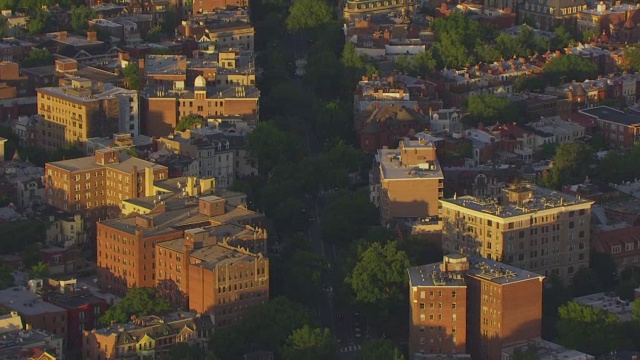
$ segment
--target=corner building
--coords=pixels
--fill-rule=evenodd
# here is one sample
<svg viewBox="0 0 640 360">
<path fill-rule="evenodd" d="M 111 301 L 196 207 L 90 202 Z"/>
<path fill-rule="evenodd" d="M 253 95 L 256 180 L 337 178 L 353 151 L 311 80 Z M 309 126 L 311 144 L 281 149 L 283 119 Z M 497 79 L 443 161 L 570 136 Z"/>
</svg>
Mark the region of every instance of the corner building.
<svg viewBox="0 0 640 360">
<path fill-rule="evenodd" d="M 473 359 L 500 359 L 502 348 L 521 343 L 540 336 L 541 332 L 543 276 L 490 260 L 468 257 L 464 255 L 455 254 L 445 256 L 442 263 L 429 264 L 408 269 L 410 281 L 410 333 L 409 346 L 411 359 L 418 358 L 422 354 L 456 354 L 469 353 Z"/>
<path fill-rule="evenodd" d="M 554 275 L 568 285 L 576 271 L 589 266 L 590 230 L 591 208 L 593 201 L 532 185 L 517 185 L 503 190 L 500 197 L 482 197 L 464 196 L 441 200 L 443 225 L 443 250 L 482 256 L 487 259 L 500 261 L 547 276 Z"/>
</svg>

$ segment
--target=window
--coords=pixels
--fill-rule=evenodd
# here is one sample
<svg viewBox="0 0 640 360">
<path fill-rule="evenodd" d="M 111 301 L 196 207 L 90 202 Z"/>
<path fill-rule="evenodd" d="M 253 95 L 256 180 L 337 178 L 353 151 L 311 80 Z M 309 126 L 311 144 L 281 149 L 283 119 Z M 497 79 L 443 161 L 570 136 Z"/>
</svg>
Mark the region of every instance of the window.
<svg viewBox="0 0 640 360">
<path fill-rule="evenodd" d="M 425 303 L 420 303 L 420 309 L 425 309 Z"/>
<path fill-rule="evenodd" d="M 452 309 L 454 309 L 455 311 L 456 307 L 456 303 L 454 303 L 456 302 L 452 303 Z"/>
<path fill-rule="evenodd" d="M 452 294 L 452 298 L 456 298 L 456 291 L 452 291 L 451 296 Z"/>
</svg>

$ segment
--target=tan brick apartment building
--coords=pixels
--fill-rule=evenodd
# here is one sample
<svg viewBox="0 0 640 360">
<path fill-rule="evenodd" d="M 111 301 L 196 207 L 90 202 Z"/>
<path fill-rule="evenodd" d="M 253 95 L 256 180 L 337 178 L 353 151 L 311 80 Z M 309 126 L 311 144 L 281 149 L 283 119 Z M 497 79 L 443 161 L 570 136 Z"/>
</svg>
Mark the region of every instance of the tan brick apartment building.
<svg viewBox="0 0 640 360">
<path fill-rule="evenodd" d="M 76 214 L 82 214 L 87 218 L 93 218 L 119 215 L 122 200 L 136 197 L 145 196 L 146 187 L 145 172 L 149 172 L 155 180 L 167 179 L 168 169 L 157 164 L 126 155 L 110 149 L 97 150 L 94 156 L 55 162 L 45 164 L 45 184 L 47 203 L 52 206 Z"/>
<path fill-rule="evenodd" d="M 371 188 L 371 199 L 380 209 L 383 223 L 388 223 L 395 219 L 424 219 L 439 216 L 439 201 L 443 196 L 443 173 L 436 155 L 436 149 L 433 143 L 423 140 L 413 140 L 405 139 L 401 141 L 398 149 L 379 149 L 376 158 L 378 166 L 373 169 L 373 184 Z"/>
<path fill-rule="evenodd" d="M 470 258 L 465 255 L 453 254 L 444 257 L 443 262 L 415 267 L 409 269 L 411 318 L 409 343 L 411 360 L 422 354 L 454 354 L 469 353 L 473 359 L 500 359 L 503 347 L 526 342 L 530 339 L 539 337 L 541 332 L 543 276 L 493 261 L 479 258 Z"/>
<path fill-rule="evenodd" d="M 146 198 L 130 199 L 124 207 L 141 209 L 145 214 L 130 213 L 130 217 L 106 221 L 98 223 L 97 247 L 98 251 L 98 285 L 104 290 L 121 295 L 125 294 L 128 288 L 157 286 L 165 298 L 175 305 L 189 308 L 201 312 L 216 310 L 226 325 L 238 319 L 240 309 L 268 299 L 268 260 L 262 256 L 266 251 L 267 233 L 261 227 L 264 217 L 246 208 L 246 198 L 244 194 L 226 191 L 216 191 L 214 196 L 205 194 L 198 198 L 176 194 L 163 194 Z M 216 291 L 222 287 L 212 287 L 217 283 L 229 286 L 222 296 Z M 219 275 L 226 279 L 217 281 Z"/>
<path fill-rule="evenodd" d="M 36 134 L 39 146 L 47 150 L 54 150 L 69 144 L 84 143 L 88 138 L 97 137 L 110 137 L 115 133 L 121 132 L 138 134 L 139 119 L 138 110 L 138 95 L 137 91 L 115 87 L 111 84 L 99 84 L 83 78 L 73 78 L 70 86 L 41 88 L 37 89 L 37 104 L 38 112 L 42 117 L 42 121 L 38 121 Z"/>
<path fill-rule="evenodd" d="M 488 259 L 500 261 L 547 276 L 556 275 L 566 284 L 570 283 L 572 276 L 581 268 L 588 267 L 589 261 L 591 208 L 593 201 L 531 185 L 517 185 L 503 190 L 502 197 L 481 197 L 465 196 L 442 200 L 443 238 L 443 246 L 445 250 L 479 255 Z"/>
<path fill-rule="evenodd" d="M 178 312 L 161 317 L 151 316 L 135 320 L 126 324 L 114 324 L 108 327 L 89 331 L 83 331 L 82 338 L 82 359 L 88 360 L 143 359 L 152 359 L 161 358 L 166 355 L 172 346 L 179 343 L 187 343 L 191 345 L 200 345 L 206 342 L 209 336 L 213 333 L 214 321 L 210 316 L 201 316 L 194 313 Z"/>
</svg>

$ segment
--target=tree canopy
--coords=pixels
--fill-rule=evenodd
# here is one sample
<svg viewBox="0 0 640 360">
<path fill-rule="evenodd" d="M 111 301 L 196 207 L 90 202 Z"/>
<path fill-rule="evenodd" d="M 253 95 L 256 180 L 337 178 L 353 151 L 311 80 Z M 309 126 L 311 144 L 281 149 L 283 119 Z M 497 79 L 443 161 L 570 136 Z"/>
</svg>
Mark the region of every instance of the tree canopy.
<svg viewBox="0 0 640 360">
<path fill-rule="evenodd" d="M 398 350 L 393 344 L 390 340 L 377 339 L 375 340 L 369 340 L 364 343 L 362 347 L 361 351 L 356 358 L 356 360 L 405 360 L 405 358 Z"/>
<path fill-rule="evenodd" d="M 82 33 L 86 32 L 89 28 L 89 21 L 97 17 L 96 12 L 84 6 L 80 6 L 76 7 L 73 7 L 71 11 L 71 26 L 75 33 Z"/>
<path fill-rule="evenodd" d="M 333 17 L 332 12 L 332 8 L 326 0 L 295 0 L 292 4 L 289 10 L 289 15 L 286 21 L 287 28 L 291 31 L 296 32 L 307 30 L 313 30 L 317 29 L 331 21 Z"/>
<path fill-rule="evenodd" d="M 141 90 L 141 76 L 138 63 L 134 61 L 130 61 L 123 70 L 123 75 L 127 78 L 128 84 L 130 89 L 135 90 Z"/>
<path fill-rule="evenodd" d="M 273 168 L 280 164 L 289 164 L 298 160 L 300 155 L 300 149 L 298 141 L 292 134 L 281 130 L 271 121 L 265 121 L 259 123 L 254 131 L 252 131 L 248 138 L 247 146 L 250 158 L 253 163 L 258 166 L 260 174 L 268 175 Z"/>
<path fill-rule="evenodd" d="M 500 97 L 492 95 L 471 95 L 466 98 L 468 114 L 463 118 L 463 122 L 470 126 L 474 126 L 481 122 L 486 125 L 498 123 L 505 123 L 520 122 L 522 119 L 519 114 L 518 108 L 510 101 L 505 97 Z"/>
<path fill-rule="evenodd" d="M 390 241 L 383 245 L 379 242 L 372 242 L 358 257 L 358 261 L 352 272 L 346 280 L 351 286 L 356 296 L 356 300 L 363 303 L 374 304 L 384 308 L 390 304 L 403 299 L 408 280 L 406 270 L 410 266 L 410 262 L 407 256 L 403 251 L 398 251 L 395 241 Z"/>
<path fill-rule="evenodd" d="M 305 324 L 303 327 L 295 330 L 288 338 L 282 350 L 284 360 L 297 360 L 301 359 L 316 360 L 332 360 L 336 358 L 338 353 L 338 345 L 336 340 L 328 329 L 312 328 Z"/>
<path fill-rule="evenodd" d="M 48 264 L 44 262 L 41 261 L 36 264 L 33 265 L 29 270 L 29 278 L 32 279 L 41 279 L 45 278 L 49 276 L 49 271 Z"/>
<path fill-rule="evenodd" d="M 125 323 L 131 320 L 131 316 L 135 316 L 140 317 L 152 315 L 161 315 L 170 312 L 172 308 L 166 300 L 160 298 L 159 290 L 153 288 L 143 287 L 141 288 L 133 288 L 128 290 L 126 296 L 120 301 L 107 310 L 103 316 L 99 320 L 102 325 L 107 325 L 112 322 L 119 323 Z"/>
<path fill-rule="evenodd" d="M 625 50 L 623 59 L 622 64 L 622 68 L 627 71 L 640 72 L 640 48 L 634 46 L 632 47 L 627 47 Z"/>
<path fill-rule="evenodd" d="M 593 79 L 597 77 L 598 71 L 597 65 L 592 61 L 576 55 L 570 54 L 557 56 L 552 59 L 544 66 L 543 74 L 548 83 L 556 86 L 562 82 L 570 82 L 574 80 L 581 82 L 587 79 Z"/>
<path fill-rule="evenodd" d="M 241 359 L 244 353 L 250 350 L 264 350 L 278 352 L 282 351 L 284 345 L 293 331 L 311 323 L 310 315 L 301 305 L 283 297 L 276 297 L 264 305 L 251 309 L 242 322 L 233 328 L 225 328 L 216 330 L 211 338 L 210 346 L 221 360 L 234 360 Z M 251 348 L 247 347 L 250 343 Z"/>
<path fill-rule="evenodd" d="M 363 192 L 355 193 L 345 193 L 336 194 L 322 212 L 321 219 L 322 234 L 324 239 L 329 242 L 336 244 L 344 244 L 350 241 L 356 240 L 364 235 L 368 227 L 378 224 L 379 215 L 378 211 L 369 200 L 368 193 Z"/>
<path fill-rule="evenodd" d="M 616 315 L 610 312 L 589 306 L 579 304 L 573 301 L 559 307 L 558 335 L 557 342 L 564 346 L 597 356 L 605 354 L 616 348 L 616 345 L 619 341 L 616 329 L 618 321 Z"/>
<path fill-rule="evenodd" d="M 5 264 L 1 264 L 3 265 L 0 265 L 0 290 L 5 289 L 14 285 L 13 269 L 9 266 Z"/>
<path fill-rule="evenodd" d="M 54 64 L 54 58 L 52 54 L 46 49 L 33 48 L 20 64 L 22 68 L 26 68 L 43 66 L 52 65 Z"/>
<path fill-rule="evenodd" d="M 593 152 L 590 146 L 583 143 L 563 143 L 558 146 L 553 160 L 554 164 L 553 168 L 549 172 L 544 175 L 541 181 L 544 186 L 551 188 L 559 189 L 563 184 L 567 184 L 584 181 L 589 172 L 589 167 L 593 160 Z"/>
<path fill-rule="evenodd" d="M 189 114 L 181 117 L 176 126 L 176 131 L 183 131 L 195 128 L 204 124 L 204 120 L 202 116 L 195 114 Z"/>
</svg>

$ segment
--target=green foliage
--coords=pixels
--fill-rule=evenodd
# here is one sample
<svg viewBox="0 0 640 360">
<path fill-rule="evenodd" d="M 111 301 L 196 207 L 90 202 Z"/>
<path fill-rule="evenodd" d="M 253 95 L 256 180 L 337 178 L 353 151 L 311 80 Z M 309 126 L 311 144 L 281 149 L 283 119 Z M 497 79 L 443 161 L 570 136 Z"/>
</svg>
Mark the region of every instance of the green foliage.
<svg viewBox="0 0 640 360">
<path fill-rule="evenodd" d="M 326 264 L 324 258 L 314 252 L 310 245 L 310 241 L 302 234 L 296 234 L 296 235 L 288 237 L 283 245 L 284 248 L 279 266 L 276 271 L 282 274 L 287 274 L 286 280 L 282 281 L 282 292 L 288 298 L 299 302 L 303 304 L 313 304 L 315 300 L 322 295 L 322 286 L 323 274 Z"/>
<path fill-rule="evenodd" d="M 572 293 L 574 297 L 577 297 L 599 292 L 602 291 L 602 285 L 598 276 L 591 268 L 584 268 L 577 271 L 574 275 L 572 279 Z"/>
<path fill-rule="evenodd" d="M 77 7 L 73 7 L 71 11 L 71 26 L 74 32 L 81 34 L 85 32 L 89 29 L 89 21 L 97 17 L 96 12 L 84 6 L 79 6 Z"/>
<path fill-rule="evenodd" d="M 615 261 L 611 255 L 611 254 L 592 251 L 590 254 L 590 268 L 596 273 L 599 278 L 599 283 L 603 285 L 604 290 L 608 290 L 612 289 L 616 281 L 617 275 L 617 267 Z"/>
<path fill-rule="evenodd" d="M 457 12 L 445 18 L 437 18 L 431 23 L 431 27 L 436 37 L 436 41 L 433 46 L 434 51 L 434 55 L 439 67 L 460 68 L 476 62 L 476 59 L 472 51 L 475 47 L 484 42 L 491 36 L 489 29 L 481 25 L 478 21 L 470 20 L 461 13 Z"/>
<path fill-rule="evenodd" d="M 324 0 L 295 0 L 292 4 L 289 10 L 289 15 L 286 21 L 287 28 L 293 32 L 298 32 L 308 30 L 313 30 L 318 29 L 330 22 L 333 18 L 331 6 Z"/>
<path fill-rule="evenodd" d="M 328 329 L 312 328 L 305 324 L 303 327 L 295 330 L 288 338 L 282 350 L 282 359 L 287 360 L 297 360 L 301 359 L 316 360 L 331 360 L 336 359 L 338 352 L 338 345 L 336 340 Z"/>
<path fill-rule="evenodd" d="M 552 275 L 545 280 L 546 284 L 543 290 L 543 325 L 542 334 L 544 338 L 553 339 L 557 337 L 558 308 L 568 302 L 571 298 L 569 291 L 564 287 L 560 279 L 556 275 Z"/>
<path fill-rule="evenodd" d="M 559 308 L 559 315 L 558 328 L 559 336 L 556 341 L 564 346 L 597 356 L 608 353 L 616 348 L 620 340 L 616 330 L 618 323 L 617 316 L 613 313 L 589 306 L 581 305 L 572 301 Z"/>
<path fill-rule="evenodd" d="M 443 256 L 442 249 L 434 243 L 427 240 L 414 237 L 408 237 L 399 242 L 399 248 L 407 254 L 413 266 L 418 266 L 424 264 L 429 264 L 441 261 Z"/>
<path fill-rule="evenodd" d="M 10 266 L 3 264 L 1 265 L 0 266 L 0 290 L 5 289 L 14 285 L 13 269 Z"/>
<path fill-rule="evenodd" d="M 640 299 L 637 299 L 633 301 L 632 306 L 632 319 L 637 322 L 640 322 Z"/>
<path fill-rule="evenodd" d="M 247 146 L 249 157 L 253 164 L 258 166 L 260 175 L 268 175 L 274 167 L 280 164 L 287 164 L 296 163 L 300 155 L 300 146 L 296 138 L 293 134 L 280 130 L 271 120 L 259 123 L 254 131 L 249 135 Z"/>
<path fill-rule="evenodd" d="M 420 76 L 425 77 L 429 73 L 434 70 L 436 66 L 436 62 L 431 51 L 428 50 L 411 56 L 405 55 L 400 55 L 396 57 L 396 69 L 401 72 L 409 74 L 411 76 Z"/>
<path fill-rule="evenodd" d="M 48 277 L 49 275 L 49 270 L 48 266 L 49 265 L 44 262 L 41 261 L 36 264 L 32 266 L 31 267 L 29 271 L 29 278 L 32 279 L 43 279 Z"/>
<path fill-rule="evenodd" d="M 35 35 L 44 33 L 49 32 L 53 30 L 52 25 L 51 17 L 48 12 L 41 10 L 37 10 L 34 15 L 31 16 L 28 22 L 28 31 L 30 35 Z"/>
<path fill-rule="evenodd" d="M 554 36 L 555 36 L 553 40 L 554 48 L 558 49 L 561 48 L 566 48 L 567 46 L 575 41 L 573 34 L 564 26 L 559 26 L 554 31 Z"/>
<path fill-rule="evenodd" d="M 398 250 L 395 242 L 391 241 L 383 245 L 378 242 L 371 243 L 358 257 L 358 261 L 351 274 L 347 277 L 346 282 L 350 284 L 356 296 L 356 300 L 361 303 L 377 305 L 381 309 L 386 309 L 391 304 L 397 303 L 403 299 L 405 294 L 408 281 L 406 270 L 411 264 L 406 254 L 402 251 Z"/>
<path fill-rule="evenodd" d="M 513 353 L 509 358 L 509 360 L 537 360 L 538 358 L 537 352 L 535 348 L 530 350 L 528 349 L 525 351 L 518 350 Z"/>
<path fill-rule="evenodd" d="M 251 344 L 254 349 L 278 352 L 293 331 L 311 323 L 310 315 L 301 305 L 283 297 L 277 297 L 262 306 L 251 309 L 245 317 L 243 322 L 232 328 L 222 328 L 215 331 L 210 342 L 210 348 L 214 349 L 218 357 L 222 360 L 234 360 L 241 359 L 247 350 L 247 345 Z"/>
<path fill-rule="evenodd" d="M 335 97 L 336 85 L 341 82 L 343 73 L 340 60 L 336 54 L 329 49 L 320 47 L 315 47 L 316 50 L 311 50 L 307 57 L 307 64 L 305 68 L 305 74 L 303 80 L 309 87 L 313 89 L 316 94 L 325 99 L 331 99 Z M 316 0 L 320 2 L 325 0 Z"/>
<path fill-rule="evenodd" d="M 487 124 L 493 124 L 497 122 L 504 123 L 520 122 L 521 120 L 517 107 L 505 97 L 499 97 L 492 95 L 471 95 L 466 98 L 468 114 L 462 120 L 467 126 L 474 127 L 480 122 Z"/>
<path fill-rule="evenodd" d="M 5 254 L 12 254 L 23 251 L 30 245 L 40 242 L 45 236 L 45 228 L 44 223 L 39 220 L 25 220 L 23 221 L 11 222 L 0 225 L 0 234 L 2 234 L 2 241 L 0 241 L 0 253 Z"/>
<path fill-rule="evenodd" d="M 610 150 L 607 155 L 599 163 L 599 176 L 602 181 L 609 183 L 614 183 L 618 184 L 624 181 L 632 181 L 635 179 L 640 177 L 640 168 L 636 165 L 640 163 L 640 145 L 635 145 L 631 151 L 619 150 Z"/>
<path fill-rule="evenodd" d="M 557 85 L 563 81 L 568 82 L 574 80 L 581 82 L 587 79 L 592 79 L 596 77 L 598 73 L 598 69 L 596 64 L 590 60 L 576 55 L 570 54 L 568 55 L 562 55 L 555 57 L 545 65 L 543 73 L 548 84 Z"/>
<path fill-rule="evenodd" d="M 204 124 L 204 120 L 202 116 L 195 114 L 190 114 L 182 116 L 176 126 L 176 131 L 183 131 L 201 126 Z"/>
<path fill-rule="evenodd" d="M 140 317 L 152 315 L 161 315 L 170 312 L 172 308 L 168 302 L 160 298 L 160 294 L 158 290 L 154 288 L 142 287 L 144 288 L 133 288 L 128 290 L 126 295 L 121 301 L 109 308 L 99 320 L 102 325 L 108 325 L 112 322 L 119 323 L 125 323 L 129 321 L 133 315 Z"/>
<path fill-rule="evenodd" d="M 148 31 L 145 38 L 146 42 L 153 43 L 158 43 L 161 41 L 162 37 L 162 30 L 160 26 L 155 26 Z"/>
<path fill-rule="evenodd" d="M 553 160 L 554 165 L 550 172 L 546 173 L 541 180 L 542 185 L 550 188 L 559 189 L 563 184 L 567 184 L 584 181 L 589 172 L 589 167 L 593 160 L 593 151 L 590 146 L 582 143 L 563 143 L 558 146 Z"/>
<path fill-rule="evenodd" d="M 583 31 L 581 34 L 582 41 L 587 42 L 593 41 L 595 39 L 600 35 L 596 30 L 589 30 L 587 31 Z"/>
<path fill-rule="evenodd" d="M 520 31 L 515 37 L 505 33 L 500 33 L 496 39 L 496 46 L 498 50 L 502 54 L 503 58 L 507 59 L 515 57 L 527 57 L 532 55 L 537 52 L 542 52 L 548 50 L 549 44 L 542 38 L 537 37 L 533 29 L 527 26 L 521 26 Z"/>
<path fill-rule="evenodd" d="M 170 347 L 168 353 L 164 356 L 159 359 L 166 360 L 204 360 L 215 359 L 215 357 L 211 357 L 211 354 L 207 354 L 203 348 L 196 344 L 192 345 L 182 342 L 173 345 Z"/>
<path fill-rule="evenodd" d="M 369 340 L 364 343 L 362 347 L 361 351 L 356 358 L 356 360 L 405 360 L 405 358 L 398 350 L 393 344 L 390 340 L 377 339 L 375 340 Z"/>
<path fill-rule="evenodd" d="M 618 285 L 616 289 L 616 295 L 621 299 L 627 301 L 632 301 L 634 300 L 635 292 L 635 288 L 637 288 L 638 287 L 636 283 L 632 281 L 626 280 L 628 281 L 621 281 Z"/>
<path fill-rule="evenodd" d="M 636 47 L 626 47 L 622 63 L 622 68 L 627 71 L 638 72 L 640 71 L 640 48 Z"/>
<path fill-rule="evenodd" d="M 177 11 L 176 7 L 170 4 L 164 13 L 163 22 L 160 30 L 166 34 L 172 35 L 175 34 L 176 29 L 180 23 L 180 18 Z"/>
<path fill-rule="evenodd" d="M 140 90 L 142 82 L 141 81 L 141 76 L 138 63 L 134 61 L 130 61 L 123 70 L 123 75 L 127 78 L 128 84 L 130 89 L 135 90 Z"/>
<path fill-rule="evenodd" d="M 378 224 L 379 213 L 377 209 L 369 202 L 368 192 L 348 193 L 343 192 L 336 195 L 325 208 L 321 215 L 321 223 L 323 239 L 334 244 L 343 244 L 361 238 L 366 232 L 368 227 Z"/>
<path fill-rule="evenodd" d="M 54 59 L 53 55 L 49 53 L 48 49 L 43 49 L 33 48 L 20 64 L 21 68 L 27 68 L 52 65 L 54 64 Z"/>
</svg>

